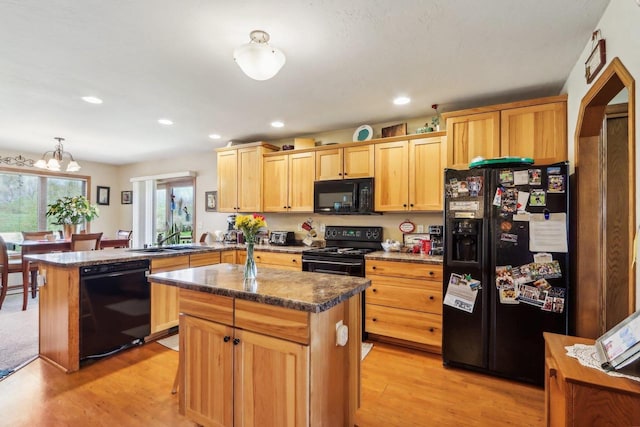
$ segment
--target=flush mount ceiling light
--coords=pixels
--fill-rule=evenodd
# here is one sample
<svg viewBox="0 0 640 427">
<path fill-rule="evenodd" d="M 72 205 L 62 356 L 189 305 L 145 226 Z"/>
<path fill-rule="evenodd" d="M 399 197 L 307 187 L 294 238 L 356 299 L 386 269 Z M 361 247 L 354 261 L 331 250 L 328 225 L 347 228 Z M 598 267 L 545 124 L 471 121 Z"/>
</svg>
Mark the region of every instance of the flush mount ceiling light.
<svg viewBox="0 0 640 427">
<path fill-rule="evenodd" d="M 271 121 L 271 126 L 275 128 L 280 128 L 284 127 L 284 123 L 281 121 L 273 121 L 272 123 Z"/>
<path fill-rule="evenodd" d="M 267 80 L 275 76 L 285 63 L 286 59 L 282 51 L 268 44 L 270 37 L 265 31 L 255 30 L 250 33 L 251 42 L 243 45 L 235 49 L 233 56 L 235 61 L 245 74 L 251 78 L 257 80 Z"/>
<path fill-rule="evenodd" d="M 208 135 L 210 139 L 212 139 L 216 140 L 221 138 L 222 137 L 218 134 L 210 134 Z"/>
<path fill-rule="evenodd" d="M 66 139 L 60 137 L 56 137 L 53 139 L 58 140 L 54 150 L 45 152 L 40 160 L 39 160 L 33 165 L 36 167 L 53 171 L 61 171 L 61 166 L 65 156 L 69 156 L 69 161 L 66 168 L 66 172 L 76 172 L 80 170 L 81 166 L 77 163 L 69 152 L 64 151 L 62 142 Z M 47 156 L 51 157 L 47 160 Z"/>
<path fill-rule="evenodd" d="M 162 125 L 168 126 L 173 125 L 173 121 L 169 119 L 163 118 L 159 119 L 158 118 L 158 123 Z"/>
</svg>

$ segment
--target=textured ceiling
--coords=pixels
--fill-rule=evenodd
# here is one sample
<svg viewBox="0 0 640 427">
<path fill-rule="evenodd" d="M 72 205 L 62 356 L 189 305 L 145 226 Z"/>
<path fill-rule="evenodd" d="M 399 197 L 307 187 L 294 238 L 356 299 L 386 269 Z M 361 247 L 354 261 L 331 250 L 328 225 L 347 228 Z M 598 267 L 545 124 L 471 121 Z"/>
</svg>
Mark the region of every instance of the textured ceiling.
<svg viewBox="0 0 640 427">
<path fill-rule="evenodd" d="M 282 138 L 433 114 L 430 104 L 439 103 L 442 111 L 538 96 L 557 95 L 610 0 L 548 0 L 526 1 L 500 0 L 319 0 L 260 1 L 184 0 L 0 0 L 0 149 L 38 153 L 53 148 L 56 135 L 67 138 L 65 148 L 78 159 L 121 164 L 195 151 L 209 151 L 228 142 Z M 249 41 L 249 31 L 260 28 L 271 34 L 271 44 L 283 50 L 288 60 L 279 74 L 269 81 L 255 81 L 245 76 L 231 58 L 234 48 Z M 391 99 L 403 93 L 413 98 L 409 105 L 394 106 Z M 87 94 L 103 98 L 103 105 L 90 105 L 79 99 Z M 169 128 L 158 125 L 157 118 L 170 117 L 175 124 Z M 277 119 L 286 123 L 283 129 L 272 129 L 270 122 Z M 223 138 L 213 142 L 206 135 L 217 132 Z"/>
</svg>

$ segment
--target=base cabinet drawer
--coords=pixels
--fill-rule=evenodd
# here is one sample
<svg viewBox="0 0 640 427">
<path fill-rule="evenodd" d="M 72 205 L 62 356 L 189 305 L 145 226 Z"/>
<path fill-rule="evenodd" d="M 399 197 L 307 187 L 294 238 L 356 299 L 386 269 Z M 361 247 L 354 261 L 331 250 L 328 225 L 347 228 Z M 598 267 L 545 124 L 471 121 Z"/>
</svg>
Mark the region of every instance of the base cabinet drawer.
<svg viewBox="0 0 640 427">
<path fill-rule="evenodd" d="M 437 347 L 441 346 L 442 335 L 441 324 L 441 316 L 434 314 L 402 309 L 386 307 L 367 303 L 365 310 L 366 315 L 365 320 L 366 331 L 374 334 L 392 337 L 400 339 Z"/>
<path fill-rule="evenodd" d="M 426 312 L 441 315 L 442 313 L 442 291 L 436 285 L 431 282 L 426 282 L 422 281 L 422 286 L 403 286 L 404 283 L 392 278 L 374 276 L 370 276 L 372 283 L 371 287 L 366 290 L 366 301 L 371 304 Z"/>
</svg>

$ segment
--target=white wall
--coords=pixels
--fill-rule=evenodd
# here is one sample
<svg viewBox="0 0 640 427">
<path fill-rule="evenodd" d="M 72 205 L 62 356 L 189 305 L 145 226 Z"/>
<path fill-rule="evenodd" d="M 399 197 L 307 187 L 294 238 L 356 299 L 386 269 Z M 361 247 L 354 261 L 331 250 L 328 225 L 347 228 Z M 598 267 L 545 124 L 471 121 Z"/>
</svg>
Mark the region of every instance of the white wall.
<svg viewBox="0 0 640 427">
<path fill-rule="evenodd" d="M 606 41 L 607 66 L 613 58 L 618 57 L 636 81 L 636 88 L 635 99 L 640 101 L 640 83 L 640 8 L 634 0 L 612 0 L 597 26 L 593 30 L 600 29 L 602 36 Z M 563 92 L 568 93 L 568 124 L 569 158 L 573 166 L 575 159 L 575 130 L 581 101 L 590 87 L 586 82 L 584 75 L 584 64 L 592 49 L 590 40 L 587 40 L 583 51 L 564 85 Z M 640 308 L 640 269 L 637 269 L 636 309 Z M 636 193 L 636 223 L 640 225 L 640 195 Z M 640 151 L 636 145 L 636 171 L 640 163 Z M 640 129 L 640 116 L 636 108 L 636 116 L 635 129 Z M 636 173 L 636 189 L 640 192 L 640 174 Z"/>
</svg>

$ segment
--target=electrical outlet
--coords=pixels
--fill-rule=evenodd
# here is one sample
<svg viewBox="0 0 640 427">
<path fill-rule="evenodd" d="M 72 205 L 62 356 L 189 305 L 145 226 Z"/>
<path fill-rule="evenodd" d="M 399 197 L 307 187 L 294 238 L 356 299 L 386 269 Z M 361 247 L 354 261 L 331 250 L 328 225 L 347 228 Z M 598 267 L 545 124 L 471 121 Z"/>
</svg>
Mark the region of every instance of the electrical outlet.
<svg viewBox="0 0 640 427">
<path fill-rule="evenodd" d="M 325 231 L 325 224 L 321 223 L 319 229 L 321 230 L 319 231 L 324 233 Z"/>
<path fill-rule="evenodd" d="M 418 224 L 420 225 L 417 225 L 417 233 L 424 233 L 424 226 L 422 224 Z"/>
<path fill-rule="evenodd" d="M 302 224 L 303 223 L 298 223 L 298 230 L 296 231 L 303 231 Z"/>
</svg>

